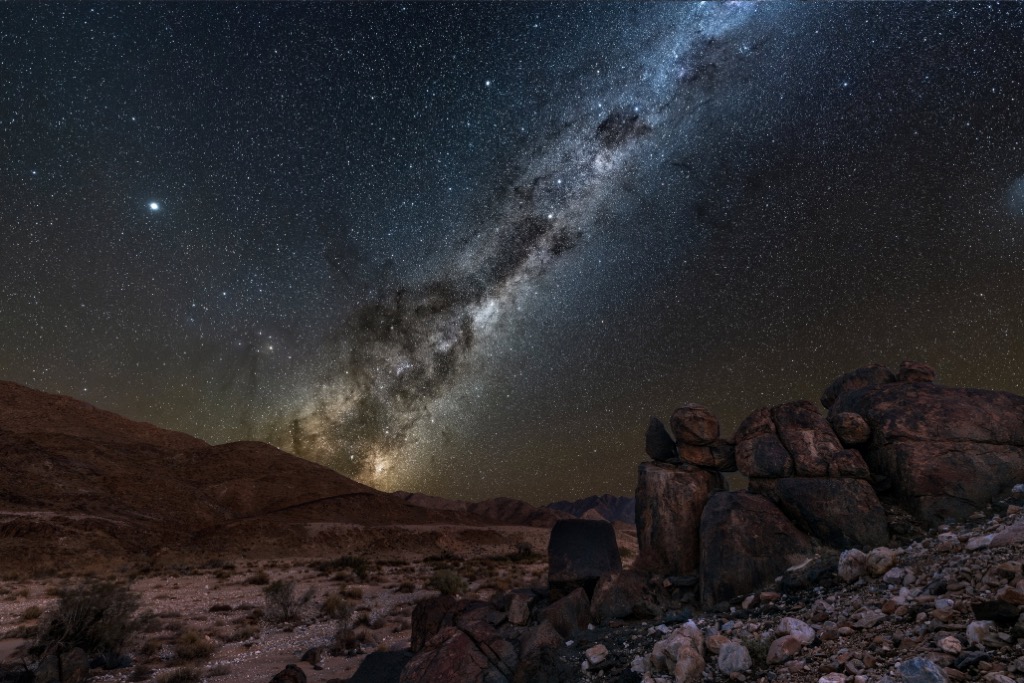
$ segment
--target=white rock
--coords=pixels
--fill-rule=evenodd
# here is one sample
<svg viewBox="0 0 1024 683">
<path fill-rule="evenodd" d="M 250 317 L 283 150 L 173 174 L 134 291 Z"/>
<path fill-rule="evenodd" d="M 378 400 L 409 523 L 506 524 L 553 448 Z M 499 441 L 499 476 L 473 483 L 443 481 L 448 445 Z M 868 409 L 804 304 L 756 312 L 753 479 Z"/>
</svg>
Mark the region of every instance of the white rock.
<svg viewBox="0 0 1024 683">
<path fill-rule="evenodd" d="M 956 637 L 952 636 L 947 636 L 939 640 L 938 645 L 941 650 L 946 653 L 952 655 L 957 655 L 961 653 L 962 649 L 962 645 Z"/>
<path fill-rule="evenodd" d="M 948 598 L 940 597 L 935 599 L 934 604 L 936 609 L 941 610 L 952 610 L 955 604 L 953 600 Z"/>
<path fill-rule="evenodd" d="M 842 551 L 838 564 L 838 573 L 841 579 L 846 582 L 853 582 L 865 573 L 867 555 L 856 548 Z"/>
<path fill-rule="evenodd" d="M 752 666 L 752 660 L 747 648 L 741 644 L 734 641 L 728 641 L 721 646 L 717 662 L 717 666 L 721 672 L 727 675 L 736 672 L 743 672 L 749 670 Z"/>
<path fill-rule="evenodd" d="M 846 683 L 846 676 L 843 674 L 837 672 L 833 672 L 826 675 L 822 676 L 818 679 L 818 683 Z"/>
<path fill-rule="evenodd" d="M 814 641 L 815 635 L 813 627 L 798 619 L 791 617 L 783 617 L 776 628 L 777 635 L 792 635 L 803 645 L 807 645 Z"/>
<path fill-rule="evenodd" d="M 905 570 L 900 567 L 893 567 L 885 572 L 882 578 L 887 584 L 897 585 L 901 585 L 906 574 Z"/>
<path fill-rule="evenodd" d="M 989 621 L 973 621 L 967 625 L 966 634 L 969 644 L 975 645 L 981 649 L 985 649 L 985 642 L 991 638 L 992 632 L 993 622 Z"/>
<path fill-rule="evenodd" d="M 970 538 L 967 542 L 966 547 L 967 550 L 978 550 L 987 547 L 991 544 L 995 534 L 987 534 L 989 535 L 978 536 Z"/>
<path fill-rule="evenodd" d="M 635 673 L 642 674 L 646 674 L 648 669 L 647 660 L 645 656 L 637 655 L 631 662 L 630 670 Z"/>
</svg>

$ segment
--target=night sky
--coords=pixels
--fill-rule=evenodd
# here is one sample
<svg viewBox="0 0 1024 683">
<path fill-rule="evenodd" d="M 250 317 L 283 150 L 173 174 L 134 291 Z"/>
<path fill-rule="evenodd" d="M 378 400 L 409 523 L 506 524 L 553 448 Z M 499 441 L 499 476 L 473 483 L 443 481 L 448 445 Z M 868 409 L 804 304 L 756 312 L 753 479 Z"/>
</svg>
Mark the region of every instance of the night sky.
<svg viewBox="0 0 1024 683">
<path fill-rule="evenodd" d="M 632 491 L 648 419 L 692 400 L 720 415 L 726 435 L 757 406 L 817 396 L 834 375 L 869 362 L 928 361 L 947 384 L 1024 391 L 1024 4 L 935 3 L 409 3 L 124 3 L 0 4 L 0 377 L 214 441 L 264 439 L 384 490 L 406 489 L 471 500 L 505 494 L 535 502 Z"/>
</svg>

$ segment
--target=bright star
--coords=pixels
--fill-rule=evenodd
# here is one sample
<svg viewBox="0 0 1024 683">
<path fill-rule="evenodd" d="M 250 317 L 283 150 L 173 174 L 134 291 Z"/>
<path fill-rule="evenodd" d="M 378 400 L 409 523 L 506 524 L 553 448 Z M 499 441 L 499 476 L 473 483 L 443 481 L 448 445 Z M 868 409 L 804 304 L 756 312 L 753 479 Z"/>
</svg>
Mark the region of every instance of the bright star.
<svg viewBox="0 0 1024 683">
<path fill-rule="evenodd" d="M 156 211 L 160 209 L 160 204 L 154 201 L 149 203 L 149 209 L 153 211 Z"/>
</svg>

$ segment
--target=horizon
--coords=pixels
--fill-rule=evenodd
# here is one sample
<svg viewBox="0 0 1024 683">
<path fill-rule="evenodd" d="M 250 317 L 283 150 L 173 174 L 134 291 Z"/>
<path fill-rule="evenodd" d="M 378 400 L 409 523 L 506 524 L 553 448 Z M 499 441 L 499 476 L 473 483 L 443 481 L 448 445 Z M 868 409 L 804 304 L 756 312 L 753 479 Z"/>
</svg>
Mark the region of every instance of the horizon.
<svg viewBox="0 0 1024 683">
<path fill-rule="evenodd" d="M 926 362 L 945 384 L 1024 393 L 1023 337 L 1024 123 L 1019 64 L 1024 63 L 1024 5 L 947 3 L 503 3 L 437 3 L 0 5 L 7 92 L 0 96 L 0 176 L 8 190 L 0 208 L 5 245 L 0 254 L 0 377 L 216 443 L 261 439 L 381 490 L 410 490 L 462 501 L 508 496 L 533 503 L 632 493 L 649 415 L 667 419 L 682 402 L 700 402 L 718 416 L 726 437 L 757 407 L 817 397 L 836 375 L 870 363 Z"/>
</svg>

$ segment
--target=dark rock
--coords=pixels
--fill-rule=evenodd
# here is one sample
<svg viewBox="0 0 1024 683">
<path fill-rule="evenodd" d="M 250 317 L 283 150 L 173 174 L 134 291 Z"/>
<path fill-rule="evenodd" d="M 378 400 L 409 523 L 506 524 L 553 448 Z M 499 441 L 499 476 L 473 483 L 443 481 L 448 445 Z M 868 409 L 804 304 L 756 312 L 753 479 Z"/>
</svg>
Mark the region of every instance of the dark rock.
<svg viewBox="0 0 1024 683">
<path fill-rule="evenodd" d="M 879 364 L 873 364 L 846 373 L 835 379 L 825 390 L 820 400 L 823 408 L 830 409 L 839 397 L 850 391 L 864 387 L 879 385 L 896 381 L 896 376 L 890 369 Z"/>
<path fill-rule="evenodd" d="M 972 604 L 972 610 L 977 620 L 991 621 L 998 625 L 1006 627 L 1016 624 L 1021 613 L 1021 607 L 999 600 L 987 601 Z"/>
<path fill-rule="evenodd" d="M 635 524 L 635 499 L 631 496 L 616 496 L 609 494 L 601 494 L 573 501 L 559 501 L 551 503 L 545 506 L 554 510 L 567 512 L 575 517 L 580 518 L 589 511 L 594 510 L 604 519 L 610 522 L 618 521 L 630 524 Z M 671 458 L 675 459 L 675 448 L 673 443 Z"/>
<path fill-rule="evenodd" d="M 656 461 L 665 461 L 670 459 L 676 457 L 676 444 L 667 432 L 663 423 L 656 416 L 651 416 L 645 436 L 645 451 L 650 458 Z"/>
<path fill-rule="evenodd" d="M 89 661 L 85 652 L 80 648 L 76 647 L 70 651 L 65 653 L 60 656 L 61 677 L 61 683 L 81 683 L 89 678 Z"/>
<path fill-rule="evenodd" d="M 908 382 L 934 382 L 936 379 L 936 371 L 930 366 L 926 364 L 918 362 L 906 360 L 901 363 L 898 373 L 897 381 Z"/>
<path fill-rule="evenodd" d="M 871 430 L 866 420 L 855 412 L 843 412 L 828 416 L 828 420 L 830 424 L 842 443 L 847 446 L 863 444 L 870 440 Z"/>
<path fill-rule="evenodd" d="M 945 387 L 926 382 L 899 382 L 854 390 L 843 394 L 833 406 L 832 413 L 856 412 L 872 426 L 872 444 L 862 452 L 872 473 L 888 480 L 898 503 L 926 523 L 935 524 L 950 518 L 961 519 L 983 508 L 1024 479 L 1024 397 L 1004 392 Z"/>
<path fill-rule="evenodd" d="M 734 435 L 733 442 L 738 445 L 742 441 L 751 439 L 757 436 L 769 434 L 773 435 L 777 432 L 771 417 L 771 410 L 767 407 L 763 407 L 756 410 L 741 422 Z"/>
<path fill-rule="evenodd" d="M 713 467 L 713 457 L 709 446 L 700 446 L 679 442 L 677 444 L 677 454 L 678 458 L 681 462 L 686 464 L 709 468 Z"/>
<path fill-rule="evenodd" d="M 560 683 L 571 679 L 576 670 L 575 662 L 570 663 L 558 656 L 557 651 L 563 644 L 564 639 L 548 622 L 544 622 L 537 627 L 528 631 L 521 640 L 519 663 L 513 679 L 514 683 Z"/>
<path fill-rule="evenodd" d="M 314 647 L 306 650 L 301 657 L 300 661 L 309 663 L 315 670 L 321 670 L 322 668 L 320 664 L 327 649 L 323 647 Z"/>
<path fill-rule="evenodd" d="M 713 492 L 725 488 L 721 474 L 690 466 L 675 466 L 657 463 L 641 463 L 638 468 L 638 480 L 636 492 L 636 520 L 639 551 L 635 566 L 642 570 L 665 575 L 680 575 L 694 573 L 698 566 L 700 550 L 698 533 L 703 506 Z"/>
<path fill-rule="evenodd" d="M 688 444 L 698 446 L 708 446 L 719 438 L 719 421 L 707 407 L 694 403 L 686 403 L 675 411 L 670 418 L 670 426 L 677 444 Z"/>
<path fill-rule="evenodd" d="M 305 672 L 299 667 L 293 664 L 288 664 L 284 669 L 273 676 L 270 683 L 306 683 L 307 679 Z"/>
<path fill-rule="evenodd" d="M 458 601 L 454 596 L 442 595 L 419 601 L 414 607 L 411 618 L 411 644 L 410 648 L 412 652 L 419 652 L 427 642 L 444 627 L 454 625 L 455 606 Z"/>
<path fill-rule="evenodd" d="M 399 683 L 403 669 L 414 655 L 405 649 L 396 651 L 374 652 L 368 654 L 347 683 Z"/>
<path fill-rule="evenodd" d="M 701 598 L 703 603 L 709 606 L 761 588 L 770 582 L 788 567 L 799 563 L 812 555 L 812 545 L 810 539 L 795 527 L 791 521 L 766 498 L 749 492 L 719 492 L 711 497 L 704 509 L 700 526 L 700 556 Z"/>
<path fill-rule="evenodd" d="M 733 443 L 725 440 L 719 439 L 712 443 L 710 447 L 712 462 L 711 467 L 719 471 L 726 472 L 736 472 L 738 468 L 735 455 L 735 447 Z"/>
<path fill-rule="evenodd" d="M 60 659 L 56 654 L 46 656 L 41 659 L 36 669 L 34 677 L 34 683 L 60 683 Z"/>
<path fill-rule="evenodd" d="M 781 586 L 784 591 L 791 592 L 807 589 L 821 584 L 826 577 L 837 572 L 839 555 L 836 551 L 825 552 L 798 565 L 789 568 L 783 573 Z"/>
<path fill-rule="evenodd" d="M 901 663 L 898 668 L 904 683 L 948 683 L 948 678 L 941 667 L 930 660 L 922 657 L 916 657 Z"/>
<path fill-rule="evenodd" d="M 549 574 L 549 587 L 566 594 L 576 587 L 584 587 L 590 595 L 602 574 L 621 571 L 622 567 L 614 527 L 607 521 L 571 519 L 557 521 L 551 532 L 548 548 Z"/>
<path fill-rule="evenodd" d="M 647 583 L 642 575 L 633 571 L 625 571 L 620 573 L 612 573 L 602 576 L 595 589 L 590 608 L 594 623 L 602 624 L 614 619 L 620 619 L 634 615 L 649 617 L 660 612 L 654 601 L 647 593 Z"/>
<path fill-rule="evenodd" d="M 960 671 L 966 671 L 984 661 L 989 661 L 993 658 L 990 653 L 982 651 L 964 651 L 958 656 L 953 663 L 953 667 Z"/>
<path fill-rule="evenodd" d="M 793 458 L 795 476 L 812 477 L 821 477 L 828 476 L 829 456 L 843 448 L 824 416 L 820 414 L 811 401 L 794 401 L 777 406 L 772 409 L 772 417 L 779 439 Z"/>
<path fill-rule="evenodd" d="M 794 477 L 774 480 L 750 480 L 751 491 L 762 494 L 774 502 L 798 527 L 835 548 L 867 547 L 871 548 L 883 545 L 888 541 L 888 525 L 884 509 L 870 484 L 862 479 Z"/>
<path fill-rule="evenodd" d="M 542 612 L 541 619 L 549 624 L 561 635 L 565 638 L 573 638 L 586 628 L 590 621 L 590 602 L 586 593 L 581 587 L 570 594 L 556 601 Z"/>
<path fill-rule="evenodd" d="M 483 620 L 468 622 L 460 627 L 445 627 L 431 638 L 419 652 L 404 666 L 399 681 L 403 683 L 440 683 L 467 682 L 494 683 L 511 680 L 518 664 L 515 648 Z"/>
<path fill-rule="evenodd" d="M 790 476 L 794 473 L 792 457 L 773 432 L 753 436 L 737 443 L 735 450 L 736 463 L 740 471 L 749 478 L 774 478 Z"/>
</svg>

